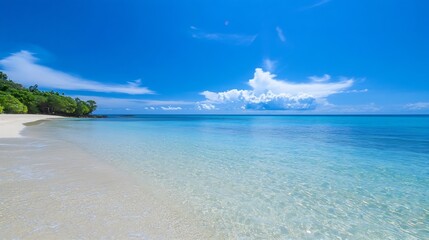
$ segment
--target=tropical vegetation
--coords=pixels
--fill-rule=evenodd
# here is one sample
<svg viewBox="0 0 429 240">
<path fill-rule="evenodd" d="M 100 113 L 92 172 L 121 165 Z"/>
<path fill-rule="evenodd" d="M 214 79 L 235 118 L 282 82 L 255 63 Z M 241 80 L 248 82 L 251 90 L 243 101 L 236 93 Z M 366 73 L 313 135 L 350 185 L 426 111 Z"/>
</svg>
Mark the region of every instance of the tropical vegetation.
<svg viewBox="0 0 429 240">
<path fill-rule="evenodd" d="M 0 113 L 20 113 L 43 114 L 82 117 L 90 115 L 97 107 L 96 102 L 92 100 L 84 101 L 78 98 L 74 98 L 52 91 L 40 91 L 37 84 L 28 88 L 26 88 L 20 84 L 16 83 L 8 78 L 6 74 L 0 71 Z"/>
</svg>

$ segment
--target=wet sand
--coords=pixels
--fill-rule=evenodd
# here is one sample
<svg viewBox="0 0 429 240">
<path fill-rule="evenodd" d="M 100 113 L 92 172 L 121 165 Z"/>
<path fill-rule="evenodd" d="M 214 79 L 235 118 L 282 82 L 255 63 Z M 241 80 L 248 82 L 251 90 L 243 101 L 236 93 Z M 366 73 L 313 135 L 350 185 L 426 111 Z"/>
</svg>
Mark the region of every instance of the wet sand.
<svg viewBox="0 0 429 240">
<path fill-rule="evenodd" d="M 45 139 L 32 136 L 26 136 L 22 138 L 0 138 L 0 238 L 5 239 L 210 239 L 214 236 L 208 228 L 202 225 L 195 216 L 189 215 L 187 210 L 181 205 L 177 205 L 169 199 L 158 194 L 152 194 L 154 189 L 142 182 L 115 168 L 74 146 L 59 139 Z"/>
</svg>

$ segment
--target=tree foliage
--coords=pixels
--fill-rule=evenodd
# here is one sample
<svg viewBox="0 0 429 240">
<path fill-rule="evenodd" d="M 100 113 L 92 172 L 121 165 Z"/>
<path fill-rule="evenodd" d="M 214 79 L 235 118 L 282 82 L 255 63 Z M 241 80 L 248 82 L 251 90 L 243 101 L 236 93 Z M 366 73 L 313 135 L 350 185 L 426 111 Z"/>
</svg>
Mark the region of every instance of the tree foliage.
<svg viewBox="0 0 429 240">
<path fill-rule="evenodd" d="M 16 98 L 10 94 L 0 93 L 0 104 L 4 109 L 2 110 L 6 113 L 27 113 L 28 110 L 27 107 Z"/>
<path fill-rule="evenodd" d="M 17 83 L 10 80 L 6 74 L 0 71 L 0 113 L 36 113 L 51 114 L 67 116 L 76 116 L 78 117 L 90 115 L 97 107 L 96 102 L 92 100 L 87 101 L 83 101 L 78 98 L 74 99 L 54 91 L 46 92 L 48 91 L 40 91 L 37 84 L 28 88 L 28 89 Z"/>
</svg>

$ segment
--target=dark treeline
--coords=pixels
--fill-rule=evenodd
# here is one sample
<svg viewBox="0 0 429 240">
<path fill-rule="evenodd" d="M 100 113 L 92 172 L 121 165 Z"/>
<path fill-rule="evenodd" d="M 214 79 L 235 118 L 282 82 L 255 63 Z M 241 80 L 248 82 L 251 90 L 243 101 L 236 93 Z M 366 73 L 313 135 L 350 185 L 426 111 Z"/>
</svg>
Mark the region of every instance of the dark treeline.
<svg viewBox="0 0 429 240">
<path fill-rule="evenodd" d="M 87 101 L 83 101 L 78 98 L 74 99 L 54 91 L 47 92 L 38 90 L 38 85 L 31 86 L 27 89 L 20 84 L 16 83 L 9 79 L 7 75 L 0 71 L 0 113 L 22 113 L 43 114 L 47 114 L 67 116 L 73 116 L 80 117 L 87 116 L 95 110 L 97 106 L 95 101 L 91 100 Z"/>
</svg>

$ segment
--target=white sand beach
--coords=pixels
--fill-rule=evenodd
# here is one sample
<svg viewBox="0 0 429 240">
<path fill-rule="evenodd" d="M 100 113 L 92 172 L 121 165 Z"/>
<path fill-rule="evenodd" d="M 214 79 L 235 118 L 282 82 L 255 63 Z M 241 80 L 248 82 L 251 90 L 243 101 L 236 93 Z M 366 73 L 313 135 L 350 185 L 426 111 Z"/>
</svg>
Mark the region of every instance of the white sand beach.
<svg viewBox="0 0 429 240">
<path fill-rule="evenodd" d="M 26 114 L 0 114 L 0 138 L 15 138 L 22 137 L 20 133 L 25 127 L 24 123 L 28 123 L 42 120 L 55 119 L 64 118 L 60 116 L 48 115 Z"/>
<path fill-rule="evenodd" d="M 0 235 L 2 239 L 212 239 L 213 235 L 194 217 L 188 213 L 190 209 L 184 209 L 166 197 L 162 197 L 158 194 L 153 194 L 154 189 L 145 183 L 106 163 L 97 159 L 92 154 L 59 139 L 47 139 L 31 136 L 20 137 L 20 132 L 24 127 L 23 123 L 53 118 L 52 116 L 34 115 L 0 115 L 0 131 L 1 135 L 0 144 Z"/>
</svg>

